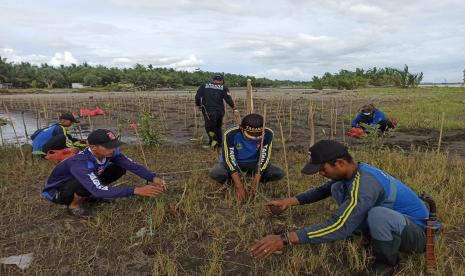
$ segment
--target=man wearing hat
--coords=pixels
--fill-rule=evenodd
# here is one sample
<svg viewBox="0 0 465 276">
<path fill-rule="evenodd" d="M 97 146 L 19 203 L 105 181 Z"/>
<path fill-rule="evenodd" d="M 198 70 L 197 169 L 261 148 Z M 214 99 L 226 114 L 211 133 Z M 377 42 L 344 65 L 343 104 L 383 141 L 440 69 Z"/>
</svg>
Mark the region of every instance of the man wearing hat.
<svg viewBox="0 0 465 276">
<path fill-rule="evenodd" d="M 222 126 L 225 110 L 223 100 L 233 109 L 235 113 L 238 112 L 228 88 L 224 84 L 224 79 L 221 74 L 217 74 L 212 77 L 211 82 L 201 85 L 198 89 L 195 98 L 195 103 L 202 113 L 204 117 L 205 125 L 205 129 L 209 138 L 209 147 L 214 148 L 221 146 L 222 142 Z"/>
<path fill-rule="evenodd" d="M 41 194 L 45 198 L 54 203 L 66 205 L 70 214 L 80 217 L 90 217 L 90 210 L 83 203 L 89 199 L 103 199 L 123 197 L 130 197 L 135 195 L 142 196 L 156 196 L 163 192 L 165 188 L 165 182 L 148 169 L 128 158 L 119 151 L 118 147 L 125 143 L 119 141 L 113 132 L 105 129 L 98 129 L 89 134 L 88 139 L 89 147 L 75 155 L 64 160 L 56 166 L 49 177 Z M 130 188 L 117 188 L 108 185 L 124 175 L 127 170 L 146 180 L 149 184 L 140 187 Z"/>
<path fill-rule="evenodd" d="M 50 150 L 60 150 L 66 148 L 73 148 L 81 144 L 86 142 L 73 137 L 69 133 L 68 128 L 74 123 L 80 123 L 72 114 L 68 113 L 64 113 L 60 115 L 58 123 L 53 124 L 46 128 L 40 129 L 31 135 L 33 150 L 32 154 L 37 155 L 46 154 Z"/>
<path fill-rule="evenodd" d="M 363 128 L 362 123 L 369 125 L 379 125 L 379 131 L 384 132 L 387 130 L 395 127 L 394 121 L 386 116 L 385 113 L 379 110 L 372 104 L 368 104 L 363 106 L 360 110 L 359 114 L 354 118 L 351 124 L 352 127 L 358 127 Z"/>
<path fill-rule="evenodd" d="M 369 236 L 375 257 L 374 269 L 377 275 L 390 275 L 399 261 L 399 251 L 408 253 L 423 252 L 425 248 L 425 234 L 424 229 L 429 213 L 421 199 L 407 186 L 398 179 L 366 163 L 358 163 L 354 161 L 344 145 L 331 140 L 321 140 L 309 149 L 310 160 L 302 170 L 304 174 L 319 174 L 331 180 L 318 187 L 310 189 L 291 198 L 272 201 L 266 204 L 281 212 L 291 206 L 307 204 L 316 202 L 331 196 L 335 199 L 339 207 L 335 213 L 325 221 L 280 235 L 269 235 L 256 242 L 251 248 L 252 255 L 256 257 L 268 256 L 288 245 L 309 243 L 314 244 L 330 242 L 343 239 L 355 233 L 362 233 Z"/>
<path fill-rule="evenodd" d="M 263 132 L 263 117 L 258 114 L 252 113 L 243 118 L 240 126 L 231 128 L 224 133 L 221 158 L 219 163 L 214 166 L 209 174 L 211 178 L 222 184 L 231 179 L 236 191 L 237 200 L 240 202 L 244 200 L 246 196 L 246 192 L 241 182 L 240 176 L 240 172 L 245 172 L 253 175 L 252 187 L 251 194 L 254 194 L 259 182 L 267 182 L 280 180 L 285 176 L 285 172 L 280 168 L 270 163 L 273 135 L 273 131 L 267 127 Z M 263 146 L 261 149 L 262 140 L 263 138 Z"/>
</svg>

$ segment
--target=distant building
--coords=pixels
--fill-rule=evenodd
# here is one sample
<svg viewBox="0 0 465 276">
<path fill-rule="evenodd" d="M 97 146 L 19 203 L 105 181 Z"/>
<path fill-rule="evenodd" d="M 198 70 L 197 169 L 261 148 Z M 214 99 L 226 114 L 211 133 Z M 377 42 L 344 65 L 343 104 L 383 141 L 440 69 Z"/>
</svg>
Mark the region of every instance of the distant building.
<svg viewBox="0 0 465 276">
<path fill-rule="evenodd" d="M 84 85 L 81 83 L 72 83 L 72 88 L 79 89 L 84 88 Z"/>
<path fill-rule="evenodd" d="M 8 89 L 12 87 L 13 85 L 13 83 L 0 83 L 0 89 Z"/>
</svg>

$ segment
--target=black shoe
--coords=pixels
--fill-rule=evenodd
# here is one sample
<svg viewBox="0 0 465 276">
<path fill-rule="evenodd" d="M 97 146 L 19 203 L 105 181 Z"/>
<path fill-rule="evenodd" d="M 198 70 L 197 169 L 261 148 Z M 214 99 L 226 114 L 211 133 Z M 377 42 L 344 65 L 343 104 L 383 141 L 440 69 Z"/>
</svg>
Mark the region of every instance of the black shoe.
<svg viewBox="0 0 465 276">
<path fill-rule="evenodd" d="M 69 208 L 68 206 L 67 210 L 69 214 L 79 218 L 84 218 L 86 219 L 92 217 L 91 211 L 90 208 L 82 206 L 81 206 L 74 208 Z"/>
</svg>

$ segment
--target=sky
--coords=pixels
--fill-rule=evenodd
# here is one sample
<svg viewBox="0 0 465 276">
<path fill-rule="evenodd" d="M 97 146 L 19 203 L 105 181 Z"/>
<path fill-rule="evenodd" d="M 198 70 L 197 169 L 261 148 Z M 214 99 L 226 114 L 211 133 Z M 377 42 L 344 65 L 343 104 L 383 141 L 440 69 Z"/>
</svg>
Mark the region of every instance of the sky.
<svg viewBox="0 0 465 276">
<path fill-rule="evenodd" d="M 35 64 L 47 63 L 54 66 L 86 63 L 95 65 L 130 67 L 137 63 L 192 71 L 199 67 L 202 71 L 224 72 L 276 79 L 309 80 L 315 75 L 320 76 L 326 72 L 335 73 L 342 69 L 354 70 L 355 68 L 388 67 L 402 68 L 407 63 L 411 72 L 424 72 L 424 82 L 462 82 L 465 66 L 465 0 L 426 0 L 420 1 L 382 0 L 344 0 L 340 1 L 292 0 L 255 1 L 245 0 L 228 1 L 224 0 L 78 0 L 33 0 L 1 0 L 0 5 L 0 56 L 12 62 L 26 61 Z"/>
</svg>

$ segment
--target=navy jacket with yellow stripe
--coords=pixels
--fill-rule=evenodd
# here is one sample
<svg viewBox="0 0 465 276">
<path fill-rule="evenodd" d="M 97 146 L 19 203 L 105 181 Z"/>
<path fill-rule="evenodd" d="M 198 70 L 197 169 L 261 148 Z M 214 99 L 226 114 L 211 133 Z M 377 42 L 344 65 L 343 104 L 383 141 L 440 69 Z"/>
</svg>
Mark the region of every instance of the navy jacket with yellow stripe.
<svg viewBox="0 0 465 276">
<path fill-rule="evenodd" d="M 376 206 L 383 206 L 397 211 L 410 219 L 419 226 L 423 228 L 429 215 L 425 205 L 414 191 L 399 180 L 383 172 L 379 169 L 364 163 L 359 163 L 358 169 L 355 175 L 349 180 L 342 180 L 344 199 L 335 213 L 326 221 L 296 230 L 300 243 L 323 243 L 343 239 L 347 237 L 360 227 L 367 217 L 369 210 Z M 319 187 L 307 191 L 296 196 L 300 204 L 306 204 L 315 202 L 331 196 L 331 189 L 335 181 L 330 181 Z M 393 191 L 395 189 L 395 198 L 392 203 L 386 205 L 387 199 Z"/>
<path fill-rule="evenodd" d="M 241 164 L 252 164 L 250 163 L 258 164 L 259 156 L 259 149 L 261 144 L 261 140 L 250 140 L 244 137 L 240 129 L 236 126 L 225 131 L 223 139 L 222 155 L 220 161 L 224 163 L 226 168 L 230 174 L 239 171 Z M 273 136 L 273 132 L 270 128 L 265 128 L 265 132 L 263 144 L 263 148 L 260 155 L 260 171 L 263 172 L 268 166 L 271 157 L 271 153 Z"/>
</svg>

